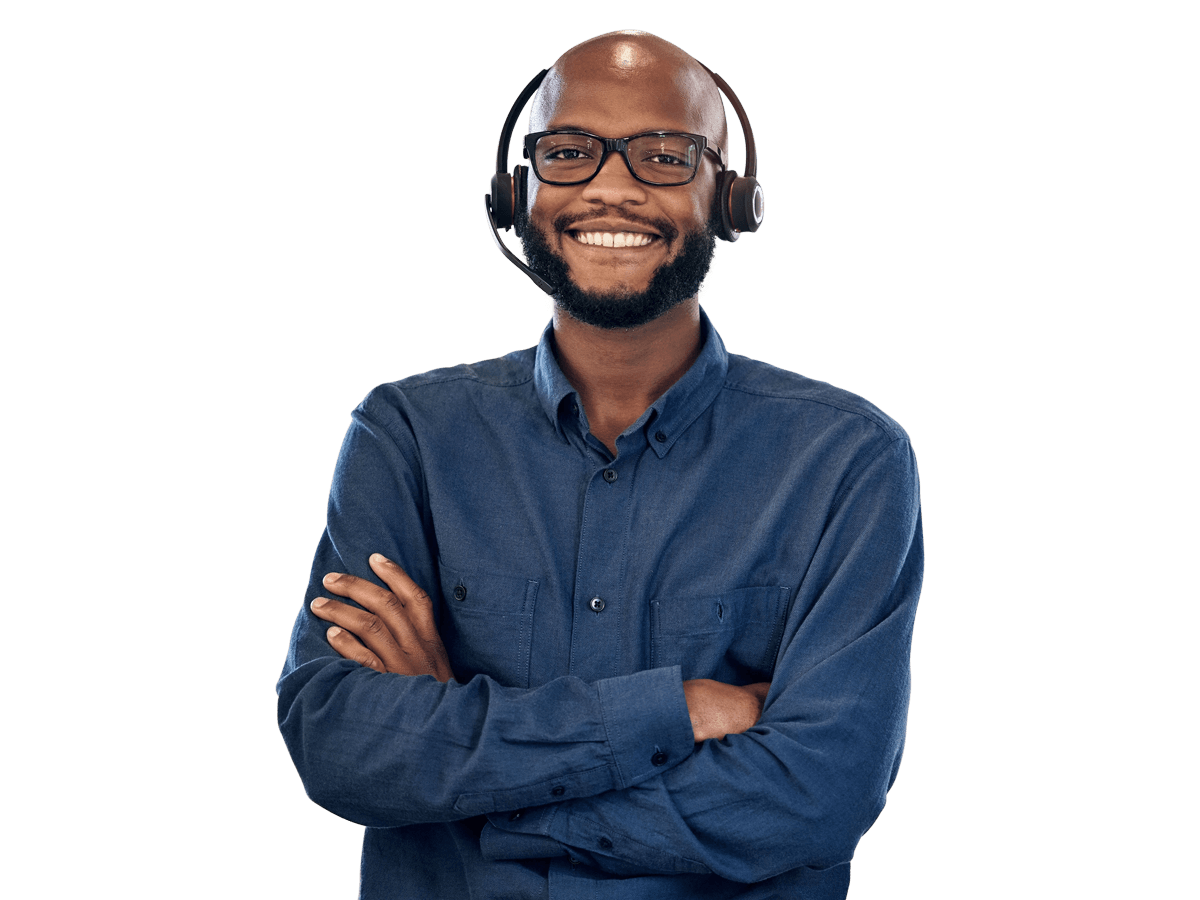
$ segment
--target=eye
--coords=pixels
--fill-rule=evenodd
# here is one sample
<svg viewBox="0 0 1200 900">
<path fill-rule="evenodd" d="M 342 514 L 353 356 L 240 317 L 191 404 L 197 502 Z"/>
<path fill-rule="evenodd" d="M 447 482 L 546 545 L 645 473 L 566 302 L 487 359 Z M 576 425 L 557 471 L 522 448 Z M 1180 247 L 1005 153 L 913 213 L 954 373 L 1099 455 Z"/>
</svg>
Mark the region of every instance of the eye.
<svg viewBox="0 0 1200 900">
<path fill-rule="evenodd" d="M 689 166 L 688 161 L 668 152 L 661 152 L 645 158 L 645 162 L 657 165 L 672 166 Z"/>
<path fill-rule="evenodd" d="M 665 174 L 667 170 L 678 169 L 696 169 L 697 143 L 688 136 L 679 134 L 657 134 L 642 136 L 630 141 L 630 154 L 636 166 L 663 173 L 655 178 L 668 178 L 677 176 Z"/>
<path fill-rule="evenodd" d="M 539 159 L 547 163 L 569 163 L 596 159 L 597 148 L 595 141 L 582 136 L 572 135 L 550 135 L 539 140 L 537 148 Z"/>
<path fill-rule="evenodd" d="M 583 159 L 592 158 L 588 152 L 578 147 L 563 147 L 549 152 L 544 155 L 544 159 L 549 160 L 556 160 L 569 161 Z"/>
</svg>

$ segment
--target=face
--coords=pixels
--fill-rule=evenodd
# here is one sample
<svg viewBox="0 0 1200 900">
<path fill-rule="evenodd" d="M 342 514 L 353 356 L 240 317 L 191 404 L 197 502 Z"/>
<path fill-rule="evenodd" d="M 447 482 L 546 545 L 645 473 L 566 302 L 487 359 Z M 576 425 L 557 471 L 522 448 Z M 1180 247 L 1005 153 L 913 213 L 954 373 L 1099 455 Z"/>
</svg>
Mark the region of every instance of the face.
<svg viewBox="0 0 1200 900">
<path fill-rule="evenodd" d="M 553 284 L 562 286 L 555 301 L 576 319 L 602 327 L 636 327 L 696 295 L 713 253 L 715 233 L 710 226 L 717 166 L 711 154 L 706 153 L 695 178 L 689 185 L 658 187 L 636 181 L 618 154 L 611 154 L 593 180 L 581 185 L 561 186 L 543 184 L 530 177 L 530 209 L 522 224 L 522 240 L 530 266 Z M 533 115 L 534 130 L 572 128 L 610 137 L 622 137 L 648 131 L 682 131 L 714 136 L 716 129 L 694 87 L 694 76 L 669 65 L 614 65 L 609 57 L 562 65 L 547 81 Z"/>
</svg>

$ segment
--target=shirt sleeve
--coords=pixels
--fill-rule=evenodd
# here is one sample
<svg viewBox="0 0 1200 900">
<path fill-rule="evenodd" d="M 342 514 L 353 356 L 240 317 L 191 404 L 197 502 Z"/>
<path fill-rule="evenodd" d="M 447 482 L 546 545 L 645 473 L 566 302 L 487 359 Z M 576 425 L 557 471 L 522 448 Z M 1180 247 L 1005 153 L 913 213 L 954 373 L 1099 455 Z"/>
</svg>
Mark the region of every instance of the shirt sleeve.
<svg viewBox="0 0 1200 900">
<path fill-rule="evenodd" d="M 384 413 L 372 413 L 369 397 L 354 415 L 339 458 L 330 497 L 326 530 L 319 544 L 304 605 L 294 627 L 285 667 L 277 686 L 279 727 L 310 798 L 334 813 L 367 826 L 386 827 L 451 820 L 628 788 L 665 771 L 693 752 L 692 736 L 679 668 L 646 671 L 589 684 L 567 676 L 532 689 L 506 687 L 483 675 L 465 684 L 439 682 L 431 676 L 408 676 L 377 672 L 340 657 L 324 639 L 328 624 L 311 614 L 307 603 L 323 593 L 320 582 L 325 572 L 345 572 L 380 583 L 366 561 L 376 551 L 396 561 L 438 601 L 433 531 L 424 499 L 420 462 L 413 439 L 397 422 L 381 423 Z"/>
<path fill-rule="evenodd" d="M 761 721 L 745 733 L 703 742 L 689 758 L 659 776 L 624 789 L 530 810 L 517 819 L 492 815 L 482 837 L 485 855 L 502 858 L 518 832 L 559 842 L 576 858 L 613 874 L 709 873 L 738 882 L 760 881 L 803 866 L 822 869 L 850 861 L 857 842 L 879 814 L 899 766 L 907 717 L 911 633 L 924 566 L 916 465 L 907 440 L 897 438 L 846 479 L 849 485 L 834 504 L 816 552 L 793 601 Z M 492 832 L 504 831 L 509 837 L 499 841 Z"/>
</svg>

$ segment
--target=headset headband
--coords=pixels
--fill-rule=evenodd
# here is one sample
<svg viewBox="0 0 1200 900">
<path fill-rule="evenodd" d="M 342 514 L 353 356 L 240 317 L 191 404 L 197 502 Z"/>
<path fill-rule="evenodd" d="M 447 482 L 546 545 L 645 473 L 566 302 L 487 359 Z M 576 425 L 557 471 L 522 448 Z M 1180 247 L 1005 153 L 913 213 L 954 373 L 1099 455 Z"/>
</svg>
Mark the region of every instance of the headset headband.
<svg viewBox="0 0 1200 900">
<path fill-rule="evenodd" d="M 548 69 L 542 69 L 524 88 L 512 106 L 505 121 L 498 145 L 496 171 L 492 179 L 491 190 L 485 197 L 485 207 L 497 246 L 509 261 L 518 267 L 542 289 L 553 296 L 556 289 L 539 276 L 505 246 L 499 235 L 500 228 L 507 230 L 518 222 L 517 211 L 525 204 L 525 186 L 529 171 L 525 166 L 517 165 L 510 176 L 507 171 L 508 155 L 511 138 L 521 111 L 548 74 Z M 722 77 L 701 64 L 733 107 L 739 119 L 746 145 L 746 175 L 739 177 L 736 171 L 726 170 L 718 176 L 716 201 L 721 214 L 721 230 L 717 236 L 734 242 L 743 231 L 756 231 L 761 224 L 764 211 L 763 190 L 756 180 L 757 162 L 756 147 L 748 116 L 733 90 Z"/>
</svg>

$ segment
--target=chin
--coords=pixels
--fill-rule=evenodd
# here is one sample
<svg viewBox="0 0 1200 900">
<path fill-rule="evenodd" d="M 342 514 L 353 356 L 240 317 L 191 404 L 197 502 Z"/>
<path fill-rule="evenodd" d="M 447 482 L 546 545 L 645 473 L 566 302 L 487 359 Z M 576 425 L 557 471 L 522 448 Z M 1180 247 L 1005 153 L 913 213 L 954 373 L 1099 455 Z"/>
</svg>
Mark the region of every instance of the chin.
<svg viewBox="0 0 1200 900">
<path fill-rule="evenodd" d="M 630 329 L 649 323 L 697 295 L 715 252 L 716 234 L 710 223 L 700 231 L 686 234 L 676 254 L 658 266 L 644 289 L 638 290 L 622 283 L 600 290 L 580 287 L 571 276 L 568 264 L 552 247 L 541 230 L 526 218 L 521 229 L 521 240 L 528 265 L 541 277 L 557 288 L 554 295 L 556 306 L 576 321 L 603 329 Z"/>
</svg>

